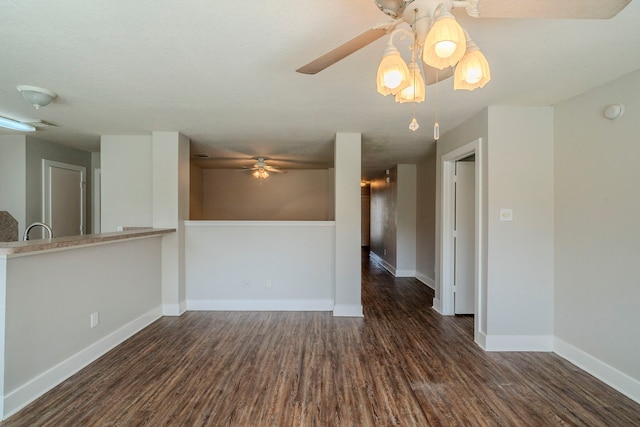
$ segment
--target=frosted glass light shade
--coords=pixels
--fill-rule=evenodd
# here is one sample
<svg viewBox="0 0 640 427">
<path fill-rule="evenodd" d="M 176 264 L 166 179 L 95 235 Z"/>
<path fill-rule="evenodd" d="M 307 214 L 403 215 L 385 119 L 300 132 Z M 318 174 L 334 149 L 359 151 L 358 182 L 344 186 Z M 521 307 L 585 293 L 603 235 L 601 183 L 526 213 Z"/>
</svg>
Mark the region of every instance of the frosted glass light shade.
<svg viewBox="0 0 640 427">
<path fill-rule="evenodd" d="M 395 101 L 400 103 L 411 102 L 424 102 L 426 93 L 424 80 L 421 74 L 419 66 L 416 62 L 409 63 L 410 80 L 410 84 L 395 95 Z"/>
<path fill-rule="evenodd" d="M 37 109 L 44 106 L 48 105 L 52 99 L 56 98 L 56 94 L 46 89 L 38 87 L 25 85 L 17 86 L 17 90 L 22 94 L 23 98 Z"/>
<path fill-rule="evenodd" d="M 396 47 L 392 44 L 388 44 L 377 71 L 377 88 L 378 92 L 385 96 L 390 94 L 394 95 L 411 84 L 410 83 L 410 74 L 407 66 Z"/>
<path fill-rule="evenodd" d="M 490 70 L 488 62 L 482 52 L 476 48 L 467 52 L 460 61 L 455 69 L 454 78 L 454 90 L 472 90 L 484 87 L 490 80 Z"/>
<path fill-rule="evenodd" d="M 466 50 L 466 39 L 464 31 L 452 15 L 447 13 L 436 19 L 425 40 L 423 51 L 423 58 L 424 62 L 431 66 L 442 70 L 443 69 L 455 65 L 462 57 Z"/>
</svg>

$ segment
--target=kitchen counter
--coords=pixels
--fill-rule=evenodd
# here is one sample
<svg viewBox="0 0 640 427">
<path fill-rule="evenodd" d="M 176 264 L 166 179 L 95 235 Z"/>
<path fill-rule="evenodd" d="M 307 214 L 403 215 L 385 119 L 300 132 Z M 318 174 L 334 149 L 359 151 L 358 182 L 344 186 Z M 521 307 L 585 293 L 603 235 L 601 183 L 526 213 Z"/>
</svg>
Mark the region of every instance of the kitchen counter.
<svg viewBox="0 0 640 427">
<path fill-rule="evenodd" d="M 81 246 L 99 244 L 119 240 L 140 238 L 147 237 L 175 232 L 175 229 L 147 228 L 137 228 L 130 230 L 115 232 L 74 236 L 46 239 L 42 239 L 14 242 L 0 242 L 0 256 L 52 250 Z"/>
</svg>

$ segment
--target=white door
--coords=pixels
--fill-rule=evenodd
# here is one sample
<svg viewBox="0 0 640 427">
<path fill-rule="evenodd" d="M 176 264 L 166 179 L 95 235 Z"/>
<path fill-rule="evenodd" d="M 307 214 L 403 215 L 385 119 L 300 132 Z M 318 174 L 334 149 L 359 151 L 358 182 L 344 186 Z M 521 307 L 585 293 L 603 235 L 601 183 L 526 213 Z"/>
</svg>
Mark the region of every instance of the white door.
<svg viewBox="0 0 640 427">
<path fill-rule="evenodd" d="M 43 160 L 43 212 L 44 222 L 51 226 L 54 237 L 75 236 L 85 234 L 85 180 L 86 168 L 79 166 L 46 160 Z"/>
<path fill-rule="evenodd" d="M 455 252 L 454 263 L 454 314 L 474 314 L 475 292 L 474 276 L 475 242 L 475 161 L 457 161 L 456 166 L 454 248 Z"/>
</svg>

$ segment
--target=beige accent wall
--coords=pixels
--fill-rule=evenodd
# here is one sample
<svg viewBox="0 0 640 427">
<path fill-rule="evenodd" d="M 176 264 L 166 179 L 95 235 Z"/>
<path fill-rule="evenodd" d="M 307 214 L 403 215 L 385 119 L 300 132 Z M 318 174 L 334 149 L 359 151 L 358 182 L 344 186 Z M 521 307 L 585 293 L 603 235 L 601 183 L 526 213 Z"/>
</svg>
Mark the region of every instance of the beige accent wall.
<svg viewBox="0 0 640 427">
<path fill-rule="evenodd" d="M 200 220 L 204 219 L 203 204 L 203 169 L 193 165 L 190 165 L 190 209 L 189 218 L 192 220 Z"/>
<path fill-rule="evenodd" d="M 203 174 L 203 210 L 201 219 L 208 220 L 286 220 L 323 221 L 334 219 L 333 204 L 334 195 L 332 170 L 289 170 L 284 174 L 272 173 L 270 177 L 264 180 L 258 180 L 248 172 L 220 169 L 204 169 Z"/>
</svg>

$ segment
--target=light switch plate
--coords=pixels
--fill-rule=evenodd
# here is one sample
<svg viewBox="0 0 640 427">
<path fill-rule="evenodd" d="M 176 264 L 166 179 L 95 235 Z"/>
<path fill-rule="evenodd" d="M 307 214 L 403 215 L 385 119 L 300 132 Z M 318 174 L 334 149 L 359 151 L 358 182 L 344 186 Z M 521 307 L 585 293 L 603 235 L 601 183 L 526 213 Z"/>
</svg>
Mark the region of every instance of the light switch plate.
<svg viewBox="0 0 640 427">
<path fill-rule="evenodd" d="M 501 208 L 500 211 L 500 221 L 513 221 L 513 214 L 512 209 Z"/>
</svg>

